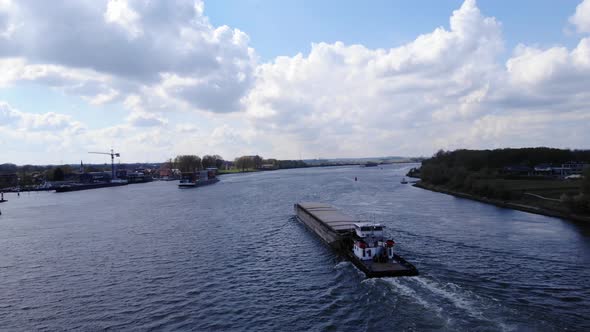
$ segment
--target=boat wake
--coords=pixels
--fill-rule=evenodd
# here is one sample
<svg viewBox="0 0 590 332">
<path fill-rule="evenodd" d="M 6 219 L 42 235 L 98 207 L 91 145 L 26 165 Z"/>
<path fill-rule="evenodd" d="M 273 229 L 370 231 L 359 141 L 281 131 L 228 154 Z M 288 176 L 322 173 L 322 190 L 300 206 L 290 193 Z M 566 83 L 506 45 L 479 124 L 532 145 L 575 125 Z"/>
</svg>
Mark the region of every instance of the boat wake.
<svg viewBox="0 0 590 332">
<path fill-rule="evenodd" d="M 401 282 L 402 278 L 383 278 L 382 280 L 387 283 L 390 288 L 395 291 L 402 296 L 408 298 L 421 306 L 426 309 L 434 312 L 439 318 L 443 318 L 441 313 L 443 309 L 434 303 L 429 302 L 419 295 L 415 290 Z"/>
<path fill-rule="evenodd" d="M 482 313 L 477 307 L 477 303 L 482 303 L 481 298 L 475 294 L 468 291 L 463 291 L 460 286 L 453 283 L 447 283 L 443 286 L 435 282 L 422 277 L 418 277 L 411 281 L 415 283 L 441 298 L 447 301 L 457 308 L 462 310 L 472 317 L 480 319 L 483 318 Z"/>
<path fill-rule="evenodd" d="M 334 269 L 338 270 L 343 269 L 349 268 L 350 267 L 354 267 L 353 264 L 348 261 L 342 261 L 338 263 L 334 266 Z"/>
<path fill-rule="evenodd" d="M 503 314 L 496 315 L 491 314 L 497 317 L 489 317 L 491 313 L 498 313 L 498 309 L 502 309 L 500 304 L 487 300 L 472 292 L 464 289 L 460 286 L 451 282 L 442 284 L 434 280 L 424 277 L 414 277 L 410 278 L 385 278 L 379 279 L 387 284 L 388 287 L 400 297 L 407 299 L 420 306 L 432 313 L 447 327 L 462 325 L 468 321 L 475 326 L 485 326 L 492 330 L 507 331 L 516 330 L 502 321 Z"/>
</svg>

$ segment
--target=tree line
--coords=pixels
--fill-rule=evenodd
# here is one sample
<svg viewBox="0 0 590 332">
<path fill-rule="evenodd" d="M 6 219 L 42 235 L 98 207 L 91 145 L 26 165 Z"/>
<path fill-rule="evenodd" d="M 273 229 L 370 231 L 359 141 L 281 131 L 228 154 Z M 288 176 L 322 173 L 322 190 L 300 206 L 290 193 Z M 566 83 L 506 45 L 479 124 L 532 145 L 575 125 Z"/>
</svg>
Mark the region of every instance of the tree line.
<svg viewBox="0 0 590 332">
<path fill-rule="evenodd" d="M 473 150 L 439 151 L 432 157 L 423 161 L 420 170 L 421 181 L 435 185 L 480 196 L 508 200 L 519 199 L 521 194 L 517 191 L 505 187 L 505 182 L 493 180 L 505 177 L 501 172 L 502 168 L 510 166 L 524 166 L 532 168 L 537 165 L 542 164 L 560 165 L 571 162 L 584 163 L 590 164 L 590 150 L 572 150 L 548 148 L 539 148 L 506 149 L 486 150 Z M 575 195 L 567 194 L 562 195 L 561 200 L 566 206 L 570 207 L 573 211 L 590 213 L 590 169 L 586 168 L 584 172 L 579 194 Z"/>
<path fill-rule="evenodd" d="M 423 161 L 420 171 L 422 180 L 437 185 L 449 183 L 459 184 L 467 180 L 468 176 L 476 173 L 484 177 L 496 176 L 502 168 L 510 166 L 524 166 L 532 168 L 537 165 L 544 164 L 561 165 L 569 162 L 590 163 L 590 150 L 570 150 L 540 147 L 538 148 L 504 149 L 488 150 L 463 150 L 448 151 L 440 150 L 432 157 Z"/>
<path fill-rule="evenodd" d="M 234 160 L 234 167 L 243 171 L 250 169 L 283 169 L 296 168 L 309 167 L 306 163 L 300 160 L 278 160 L 273 158 L 265 159 L 258 155 L 252 156 L 243 156 L 239 157 Z"/>
<path fill-rule="evenodd" d="M 421 165 L 438 165 L 453 168 L 462 167 L 469 171 L 478 171 L 484 168 L 496 169 L 508 166 L 522 166 L 533 167 L 540 164 L 550 164 L 559 165 L 570 162 L 590 162 L 590 150 L 575 150 L 538 147 L 536 148 L 512 148 L 489 150 L 471 150 L 463 149 L 452 151 L 439 150 L 433 157 L 423 161 Z"/>
<path fill-rule="evenodd" d="M 74 173 L 77 168 L 74 168 L 70 165 L 24 165 L 20 166 L 10 163 L 6 163 L 4 164 L 0 164 L 0 174 L 16 174 L 19 180 L 19 185 L 26 186 L 45 181 L 63 181 L 66 176 Z M 86 166 L 85 170 L 89 172 L 100 171 L 103 169 L 93 166 Z M 108 166 L 108 170 L 110 170 L 110 166 Z"/>
<path fill-rule="evenodd" d="M 170 168 L 178 169 L 182 172 L 194 172 L 213 167 L 220 169 L 224 164 L 224 160 L 221 156 L 217 155 L 204 155 L 202 158 L 196 155 L 179 155 L 173 159 L 175 160 L 169 160 L 166 165 Z"/>
</svg>

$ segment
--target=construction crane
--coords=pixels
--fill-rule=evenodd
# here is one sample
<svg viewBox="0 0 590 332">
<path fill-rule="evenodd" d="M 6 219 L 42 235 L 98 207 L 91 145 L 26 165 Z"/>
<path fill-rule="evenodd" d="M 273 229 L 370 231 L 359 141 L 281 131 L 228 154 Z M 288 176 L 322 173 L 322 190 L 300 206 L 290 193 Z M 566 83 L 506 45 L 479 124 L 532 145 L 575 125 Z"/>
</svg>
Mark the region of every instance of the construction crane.
<svg viewBox="0 0 590 332">
<path fill-rule="evenodd" d="M 111 148 L 110 153 L 106 152 L 87 152 L 90 154 L 100 154 L 109 155 L 111 156 L 111 160 L 112 178 L 113 180 L 116 179 L 115 169 L 114 158 L 116 157 L 120 157 L 120 153 L 114 153 L 113 148 L 112 150 Z"/>
</svg>

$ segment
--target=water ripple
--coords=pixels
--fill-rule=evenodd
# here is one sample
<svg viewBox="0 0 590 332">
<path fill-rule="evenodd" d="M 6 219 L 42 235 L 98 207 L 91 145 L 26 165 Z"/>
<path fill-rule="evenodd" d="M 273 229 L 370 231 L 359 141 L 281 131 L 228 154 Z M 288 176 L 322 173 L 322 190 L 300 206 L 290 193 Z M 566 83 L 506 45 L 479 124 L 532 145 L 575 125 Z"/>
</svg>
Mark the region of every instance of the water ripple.
<svg viewBox="0 0 590 332">
<path fill-rule="evenodd" d="M 9 199 L 0 218 L 0 329 L 9 330 L 280 330 L 519 331 L 590 330 L 589 239 L 578 227 L 557 219 L 511 211 L 399 184 L 405 166 L 387 166 L 375 169 L 352 167 L 308 169 L 225 176 L 219 184 L 192 190 L 178 190 L 172 182 L 160 182 L 66 194 L 38 193 Z M 398 252 L 417 265 L 422 274 L 418 277 L 366 279 L 361 271 L 335 254 L 293 216 L 293 202 L 320 199 L 362 219 L 383 222 L 396 239 Z"/>
</svg>

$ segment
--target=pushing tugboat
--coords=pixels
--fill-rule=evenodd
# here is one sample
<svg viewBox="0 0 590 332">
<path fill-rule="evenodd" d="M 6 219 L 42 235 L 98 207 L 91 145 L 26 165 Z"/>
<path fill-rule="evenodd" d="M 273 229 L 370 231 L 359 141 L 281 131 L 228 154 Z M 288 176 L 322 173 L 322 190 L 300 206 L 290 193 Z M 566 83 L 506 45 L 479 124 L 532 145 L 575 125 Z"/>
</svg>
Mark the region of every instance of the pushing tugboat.
<svg viewBox="0 0 590 332">
<path fill-rule="evenodd" d="M 393 240 L 386 237 L 384 231 L 385 225 L 360 222 L 329 205 L 321 203 L 297 203 L 294 207 L 299 220 L 337 251 L 342 254 L 369 277 L 417 276 L 419 272 L 413 265 L 395 253 L 393 249 L 395 244 Z"/>
</svg>

